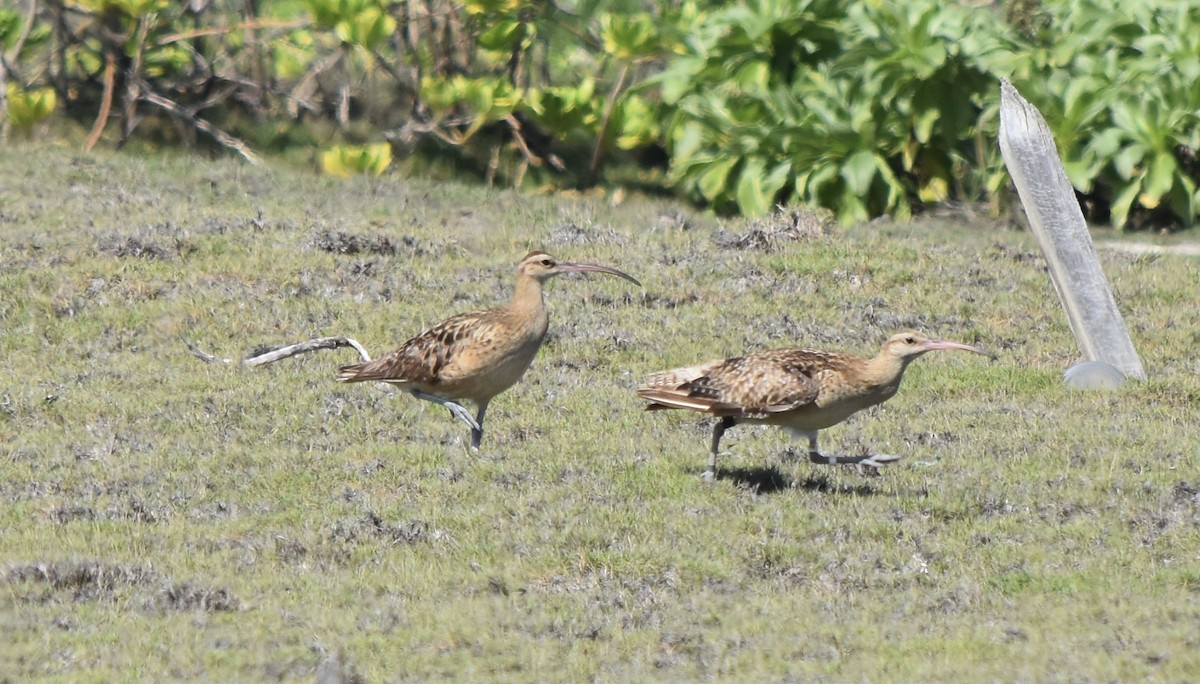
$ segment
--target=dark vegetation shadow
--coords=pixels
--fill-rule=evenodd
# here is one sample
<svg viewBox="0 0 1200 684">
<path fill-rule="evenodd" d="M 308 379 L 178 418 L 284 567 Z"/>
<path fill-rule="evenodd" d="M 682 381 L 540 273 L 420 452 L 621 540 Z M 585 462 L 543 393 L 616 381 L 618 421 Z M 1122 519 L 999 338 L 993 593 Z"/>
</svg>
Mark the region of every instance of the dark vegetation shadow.
<svg viewBox="0 0 1200 684">
<path fill-rule="evenodd" d="M 757 494 L 769 494 L 788 489 L 793 485 L 790 479 L 784 476 L 776 466 L 769 467 L 733 468 L 718 468 L 717 473 L 717 480 L 730 480 L 740 488 L 745 488 Z"/>
<path fill-rule="evenodd" d="M 887 496 L 895 496 L 894 491 L 883 491 L 869 483 L 857 484 L 834 483 L 825 475 L 809 475 L 803 479 L 795 481 L 793 486 L 799 489 L 826 494 L 832 494 L 869 497 L 882 495 Z M 837 467 L 848 467 L 846 466 L 833 466 Z"/>
</svg>

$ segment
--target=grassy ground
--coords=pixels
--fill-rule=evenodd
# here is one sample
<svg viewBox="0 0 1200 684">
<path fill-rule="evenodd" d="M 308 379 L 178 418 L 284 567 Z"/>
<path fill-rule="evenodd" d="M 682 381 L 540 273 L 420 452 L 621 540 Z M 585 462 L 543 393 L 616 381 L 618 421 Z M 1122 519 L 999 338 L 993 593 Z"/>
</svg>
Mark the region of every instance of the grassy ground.
<svg viewBox="0 0 1200 684">
<path fill-rule="evenodd" d="M 396 178 L 342 182 L 227 162 L 132 158 L 32 146 L 6 151 L 0 182 L 0 681 L 311 681 L 319 667 L 348 681 L 467 680 L 1185 681 L 1200 673 L 1200 465 L 1195 426 L 1200 400 L 1198 261 L 1101 252 L 1151 380 L 1110 394 L 1068 391 L 1058 376 L 1076 357 L 1072 340 L 1031 236 L 976 220 L 885 223 L 793 239 L 786 223 L 721 222 L 678 207 L 633 198 L 615 208 L 601 198 L 546 198 Z M 907 326 L 982 345 L 1000 354 L 995 363 L 969 354 L 931 354 L 915 364 L 896 399 L 824 434 L 823 446 L 834 454 L 874 450 L 908 456 L 877 478 L 808 463 L 783 431 L 738 426 L 727 434 L 720 481 L 701 482 L 710 426 L 694 414 L 645 414 L 631 391 L 648 371 L 759 348 L 797 344 L 872 353 L 890 332 Z M 320 352 L 254 370 L 199 361 L 179 339 L 183 335 L 218 356 L 238 358 L 258 346 L 350 334 L 378 355 L 445 315 L 503 302 L 518 258 L 532 247 L 614 265 L 644 280 L 644 292 L 612 277 L 560 278 L 550 284 L 551 336 L 524 382 L 493 403 L 482 453 L 466 450 L 467 431 L 437 406 L 331 380 L 352 351 Z"/>
</svg>

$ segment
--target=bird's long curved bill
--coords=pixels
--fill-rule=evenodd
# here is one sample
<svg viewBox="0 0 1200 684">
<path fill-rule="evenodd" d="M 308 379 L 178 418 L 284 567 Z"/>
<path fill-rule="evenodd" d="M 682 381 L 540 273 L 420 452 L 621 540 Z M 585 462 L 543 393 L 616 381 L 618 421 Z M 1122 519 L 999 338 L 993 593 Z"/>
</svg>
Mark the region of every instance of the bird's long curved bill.
<svg viewBox="0 0 1200 684">
<path fill-rule="evenodd" d="M 640 281 L 625 273 L 616 269 L 602 265 L 586 263 L 574 263 L 560 262 L 559 267 L 562 272 L 575 272 L 586 273 L 590 272 L 603 273 L 614 275 L 629 281 L 641 287 Z"/>
<path fill-rule="evenodd" d="M 994 355 L 978 347 L 957 342 L 945 340 L 929 340 L 926 345 L 927 350 L 959 350 L 971 352 L 989 357 L 995 359 Z"/>
</svg>

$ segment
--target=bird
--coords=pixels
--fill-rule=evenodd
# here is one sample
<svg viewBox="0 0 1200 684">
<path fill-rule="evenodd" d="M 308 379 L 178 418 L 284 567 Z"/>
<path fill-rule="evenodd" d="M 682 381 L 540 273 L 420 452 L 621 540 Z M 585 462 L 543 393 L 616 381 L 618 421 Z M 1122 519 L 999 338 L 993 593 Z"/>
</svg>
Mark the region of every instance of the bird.
<svg viewBox="0 0 1200 684">
<path fill-rule="evenodd" d="M 707 470 L 702 476 L 707 480 L 715 479 L 719 443 L 725 431 L 739 423 L 777 425 L 809 440 L 809 457 L 812 462 L 826 464 L 854 464 L 875 468 L 900 459 L 895 455 L 823 456 L 818 449 L 818 431 L 841 423 L 857 412 L 882 403 L 896 394 L 907 366 L 919 356 L 933 350 L 963 350 L 992 357 L 980 347 L 945 340 L 933 339 L 917 331 L 907 330 L 891 335 L 875 358 L 867 359 L 843 353 L 797 348 L 781 348 L 654 373 L 635 393 L 647 403 L 646 410 L 684 409 L 715 416 Z"/>
<path fill-rule="evenodd" d="M 552 277 L 566 273 L 605 273 L 620 277 L 642 287 L 638 280 L 617 269 L 597 264 L 564 262 L 543 251 L 533 250 L 517 266 L 516 286 L 510 302 L 506 305 L 454 316 L 406 341 L 397 350 L 374 360 L 339 367 L 336 379 L 342 383 L 373 382 L 387 383 L 419 399 L 438 403 L 471 428 L 471 448 L 478 451 L 482 440 L 485 415 L 492 399 L 517 383 L 532 363 L 546 335 L 549 321 L 549 311 L 544 299 L 543 286 Z M 461 402 L 467 400 L 476 405 L 474 418 Z"/>
</svg>

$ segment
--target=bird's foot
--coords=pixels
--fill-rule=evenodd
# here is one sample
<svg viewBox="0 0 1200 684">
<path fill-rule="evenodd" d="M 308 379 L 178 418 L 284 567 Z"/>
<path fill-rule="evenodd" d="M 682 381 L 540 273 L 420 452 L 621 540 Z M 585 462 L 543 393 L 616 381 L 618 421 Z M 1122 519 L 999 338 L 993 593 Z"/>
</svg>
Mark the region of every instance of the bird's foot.
<svg viewBox="0 0 1200 684">
<path fill-rule="evenodd" d="M 714 482 L 716 479 L 716 475 L 713 469 L 709 469 L 701 474 L 701 479 L 705 482 Z"/>
<path fill-rule="evenodd" d="M 876 454 L 869 456 L 858 464 L 861 467 L 866 467 L 878 470 L 877 469 L 888 464 L 893 463 L 902 459 L 901 455 L 881 454 Z"/>
</svg>

